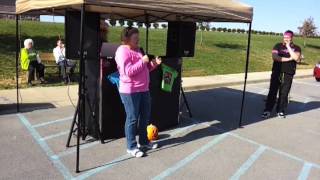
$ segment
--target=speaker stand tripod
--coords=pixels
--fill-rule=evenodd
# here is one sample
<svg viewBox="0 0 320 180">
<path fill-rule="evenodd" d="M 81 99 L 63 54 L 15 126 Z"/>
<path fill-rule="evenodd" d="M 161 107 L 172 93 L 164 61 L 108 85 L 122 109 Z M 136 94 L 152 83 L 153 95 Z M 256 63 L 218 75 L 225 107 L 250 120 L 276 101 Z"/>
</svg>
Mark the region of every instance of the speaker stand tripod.
<svg viewBox="0 0 320 180">
<path fill-rule="evenodd" d="M 79 96 L 76 109 L 75 110 L 73 121 L 70 130 L 67 142 L 66 147 L 70 147 L 70 143 L 71 137 L 74 132 L 77 132 L 76 154 L 76 173 L 80 172 L 79 168 L 80 156 L 80 136 L 82 136 L 82 140 L 86 140 L 85 139 L 87 135 L 85 123 L 85 101 L 86 101 L 90 102 L 85 85 L 86 78 L 85 73 L 85 66 L 86 56 L 82 53 L 80 55 L 80 77 L 79 88 L 78 93 L 79 91 Z M 93 118 L 94 124 L 96 129 L 98 133 L 98 137 L 101 141 L 101 143 L 104 143 L 101 134 L 98 121 L 96 117 L 94 112 L 91 107 L 90 103 L 88 103 L 89 110 L 90 114 L 90 117 Z M 81 47 L 81 51 L 80 52 L 83 52 Z M 76 129 L 75 127 L 76 124 Z"/>
<path fill-rule="evenodd" d="M 79 125 L 78 127 L 79 121 L 79 100 L 78 100 L 76 108 L 73 119 L 69 133 L 67 142 L 66 146 L 67 148 L 70 147 L 70 143 L 72 135 L 73 134 L 78 131 Z M 92 110 L 91 106 L 89 104 L 90 115 L 92 119 L 93 117 L 95 127 L 97 131 L 98 139 L 100 139 L 101 143 L 103 144 L 104 142 L 102 138 L 101 132 L 100 130 L 98 121 L 96 117 L 95 118 L 95 114 Z M 84 125 L 86 123 L 82 123 L 81 129 L 80 130 L 80 134 L 79 134 L 82 138 L 82 140 L 85 140 L 88 134 Z M 86 96 L 86 99 L 89 103 L 89 98 L 90 97 Z M 84 122 L 83 120 L 82 122 Z M 76 124 L 76 128 L 75 126 Z"/>
<path fill-rule="evenodd" d="M 192 115 L 192 114 L 189 104 L 184 91 L 182 85 L 182 79 L 181 81 L 180 90 L 179 105 L 179 113 L 181 116 L 182 112 L 183 106 L 186 105 L 187 111 L 189 115 L 190 118 L 194 117 Z M 181 94 L 182 96 L 183 100 L 183 104 L 181 101 Z"/>
</svg>

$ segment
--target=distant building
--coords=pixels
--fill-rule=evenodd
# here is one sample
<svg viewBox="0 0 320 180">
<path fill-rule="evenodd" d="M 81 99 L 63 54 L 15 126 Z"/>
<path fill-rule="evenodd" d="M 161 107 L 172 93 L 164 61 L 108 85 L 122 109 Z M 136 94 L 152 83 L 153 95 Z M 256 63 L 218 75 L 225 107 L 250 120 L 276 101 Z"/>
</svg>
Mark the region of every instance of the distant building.
<svg viewBox="0 0 320 180">
<path fill-rule="evenodd" d="M 15 0 L 0 0 L 0 19 L 15 19 Z M 21 17 L 21 19 L 26 20 L 31 20 L 38 21 L 40 20 L 40 16 L 27 16 L 25 15 Z"/>
</svg>

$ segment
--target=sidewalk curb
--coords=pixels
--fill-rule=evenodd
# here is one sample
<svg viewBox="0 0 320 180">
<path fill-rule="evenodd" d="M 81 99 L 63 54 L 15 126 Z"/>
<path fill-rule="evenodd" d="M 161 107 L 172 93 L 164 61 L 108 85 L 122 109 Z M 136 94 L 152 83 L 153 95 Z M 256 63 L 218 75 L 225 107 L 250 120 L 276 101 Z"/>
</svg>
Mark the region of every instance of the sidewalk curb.
<svg viewBox="0 0 320 180">
<path fill-rule="evenodd" d="M 215 83 L 203 85 L 197 85 L 193 86 L 183 87 L 184 91 L 189 92 L 193 91 L 206 90 L 221 87 L 230 86 L 239 85 L 243 85 L 244 81 L 244 79 L 240 80 L 242 81 L 227 82 L 221 83 Z M 265 79 L 253 80 L 247 80 L 247 84 L 253 84 L 258 83 L 269 82 L 270 80 L 270 78 L 263 78 Z M 300 79 L 313 77 L 313 75 L 311 74 L 309 75 L 298 75 L 293 78 L 295 79 Z"/>
</svg>

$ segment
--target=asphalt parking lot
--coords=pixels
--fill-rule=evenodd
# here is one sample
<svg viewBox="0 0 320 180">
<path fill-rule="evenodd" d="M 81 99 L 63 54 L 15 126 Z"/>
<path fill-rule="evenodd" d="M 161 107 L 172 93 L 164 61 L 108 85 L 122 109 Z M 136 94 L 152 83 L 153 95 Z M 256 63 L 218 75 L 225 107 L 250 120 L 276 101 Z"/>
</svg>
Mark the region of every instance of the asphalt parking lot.
<svg viewBox="0 0 320 180">
<path fill-rule="evenodd" d="M 37 110 L 16 114 L 6 114 L 0 115 L 0 164 L 0 179 L 120 179 L 247 179 L 251 180 L 262 179 L 311 179 L 320 180 L 320 84 L 312 78 L 294 80 L 292 89 L 290 93 L 290 102 L 288 108 L 288 115 L 286 119 L 280 119 L 274 115 L 268 119 L 259 118 L 264 106 L 265 96 L 268 92 L 268 83 L 249 84 L 247 89 L 242 128 L 238 128 L 242 90 L 242 86 L 223 87 L 201 91 L 187 92 L 187 96 L 194 118 L 188 118 L 185 112 L 178 127 L 160 133 L 159 149 L 148 152 L 145 158 L 131 158 L 126 152 L 124 138 L 107 141 L 104 145 L 97 141 L 83 141 L 81 147 L 80 169 L 81 173 L 75 173 L 76 147 L 66 148 L 65 146 L 74 111 L 73 106 Z M 75 136 L 70 144 L 75 145 Z"/>
</svg>

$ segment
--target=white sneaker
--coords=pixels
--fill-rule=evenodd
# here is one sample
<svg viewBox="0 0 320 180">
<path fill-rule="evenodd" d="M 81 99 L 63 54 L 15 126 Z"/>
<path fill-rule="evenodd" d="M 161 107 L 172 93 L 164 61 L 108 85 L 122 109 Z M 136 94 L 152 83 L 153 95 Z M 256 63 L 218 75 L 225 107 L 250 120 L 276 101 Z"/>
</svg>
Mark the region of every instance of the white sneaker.
<svg viewBox="0 0 320 180">
<path fill-rule="evenodd" d="M 269 118 L 271 114 L 269 111 L 264 111 L 261 116 L 263 118 Z"/>
<path fill-rule="evenodd" d="M 144 145 L 142 145 L 138 144 L 138 148 L 143 149 L 149 150 L 156 149 L 158 148 L 158 144 L 156 143 L 149 142 L 148 144 Z"/>
<path fill-rule="evenodd" d="M 276 114 L 278 115 L 277 116 L 280 118 L 286 118 L 286 116 L 284 112 L 280 112 Z"/>
<path fill-rule="evenodd" d="M 140 149 L 136 148 L 132 150 L 127 149 L 127 153 L 131 154 L 133 156 L 138 158 L 143 157 L 144 154 Z"/>
</svg>

